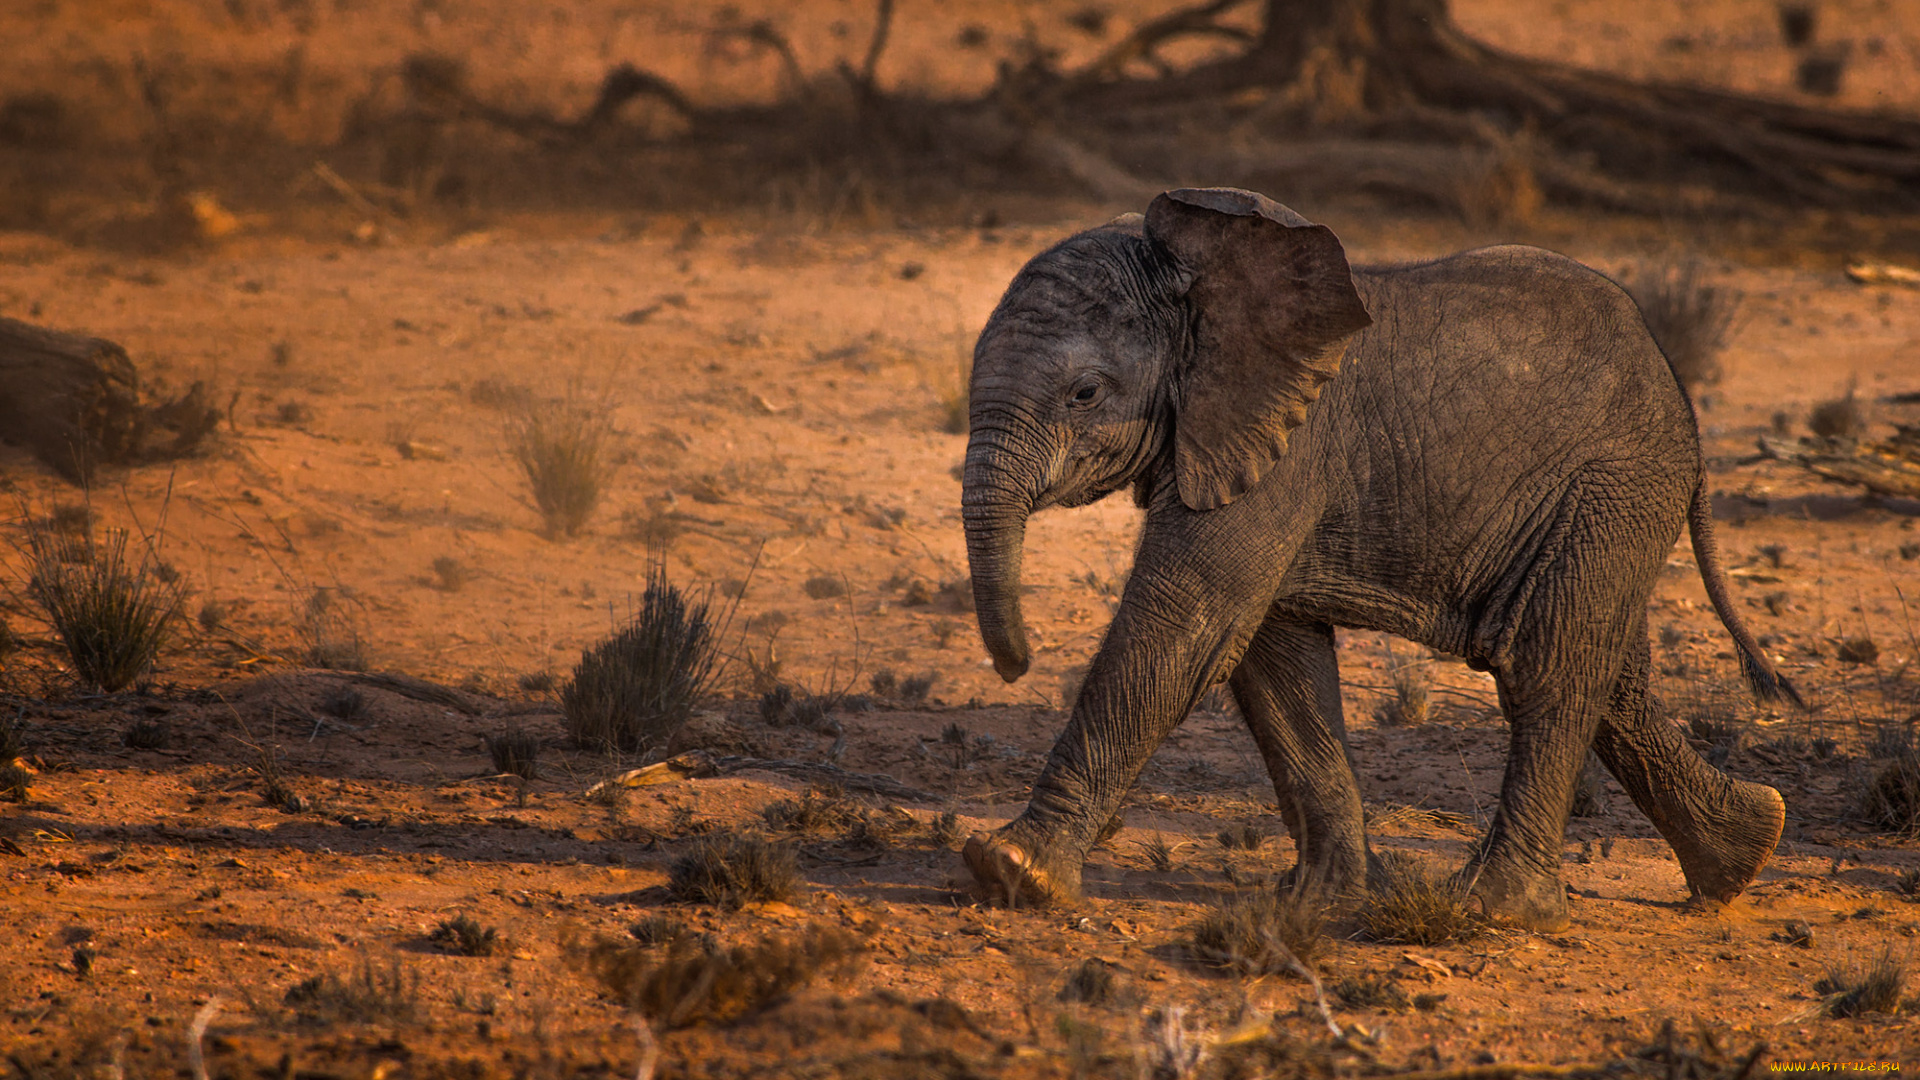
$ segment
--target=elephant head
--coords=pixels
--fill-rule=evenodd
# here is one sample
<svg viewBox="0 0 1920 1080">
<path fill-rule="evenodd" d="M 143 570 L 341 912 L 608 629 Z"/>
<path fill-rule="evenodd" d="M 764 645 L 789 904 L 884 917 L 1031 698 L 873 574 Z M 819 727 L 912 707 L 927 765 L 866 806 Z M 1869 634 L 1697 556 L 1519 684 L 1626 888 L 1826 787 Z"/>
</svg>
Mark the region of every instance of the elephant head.
<svg viewBox="0 0 1920 1080">
<path fill-rule="evenodd" d="M 1333 232 L 1258 194 L 1232 189 L 1182 189 L 1157 196 L 1144 218 L 1135 214 L 1070 238 L 1031 260 L 1014 279 L 977 341 L 970 392 L 970 435 L 964 471 L 963 512 L 974 595 L 982 634 L 1000 676 L 1011 682 L 1026 672 L 1030 658 L 1018 598 L 1026 517 L 1039 508 L 1087 504 L 1132 484 L 1143 505 L 1169 469 L 1183 506 L 1195 512 L 1218 509 L 1248 491 L 1285 453 L 1289 431 L 1301 424 L 1324 383 L 1338 372 L 1346 338 L 1371 322 L 1352 280 L 1344 250 Z"/>
</svg>

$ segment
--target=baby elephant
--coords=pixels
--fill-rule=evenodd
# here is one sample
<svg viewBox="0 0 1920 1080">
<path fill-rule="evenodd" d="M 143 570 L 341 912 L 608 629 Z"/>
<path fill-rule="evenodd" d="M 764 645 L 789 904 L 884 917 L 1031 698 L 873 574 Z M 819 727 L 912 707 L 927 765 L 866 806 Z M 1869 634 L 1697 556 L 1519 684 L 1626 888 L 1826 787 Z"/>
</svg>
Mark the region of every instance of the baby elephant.
<svg viewBox="0 0 1920 1080">
<path fill-rule="evenodd" d="M 1567 922 L 1560 849 L 1577 777 L 1591 747 L 1673 847 L 1694 894 L 1724 901 L 1740 893 L 1770 857 L 1785 820 L 1774 789 L 1730 779 L 1702 761 L 1659 713 L 1648 689 L 1647 598 L 1684 524 L 1709 595 L 1758 694 L 1791 696 L 1734 612 L 1716 550 L 1693 410 L 1632 300 L 1609 279 L 1560 255 L 1521 246 L 1495 247 L 1419 264 L 1352 271 L 1336 235 L 1260 195 L 1233 189 L 1183 189 L 1158 196 L 1148 211 L 1069 238 L 1031 261 L 1012 282 L 976 345 L 962 508 L 981 635 L 1003 679 L 1019 679 L 1030 659 L 1019 603 L 1024 522 L 1039 508 L 1084 505 L 1129 486 L 1147 514 L 1126 593 L 1025 811 L 1005 828 L 971 837 L 964 855 L 977 881 L 1010 902 L 1077 898 L 1085 855 L 1150 756 L 1211 684 L 1228 681 L 1272 775 L 1281 812 L 1299 848 L 1295 885 L 1340 894 L 1365 885 L 1368 857 L 1360 795 L 1347 758 L 1333 627 L 1381 630 L 1453 653 L 1494 674 L 1512 738 L 1497 816 L 1461 879 L 1490 911 L 1538 929 Z"/>
</svg>

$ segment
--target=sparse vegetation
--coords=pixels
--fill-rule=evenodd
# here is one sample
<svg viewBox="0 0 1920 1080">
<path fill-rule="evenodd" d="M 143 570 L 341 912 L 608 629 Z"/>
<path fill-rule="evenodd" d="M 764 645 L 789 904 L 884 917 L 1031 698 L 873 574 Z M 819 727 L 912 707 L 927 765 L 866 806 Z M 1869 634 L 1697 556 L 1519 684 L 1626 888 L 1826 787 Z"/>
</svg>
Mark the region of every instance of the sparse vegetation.
<svg viewBox="0 0 1920 1080">
<path fill-rule="evenodd" d="M 516 680 L 516 684 L 521 691 L 532 694 L 545 694 L 553 691 L 557 683 L 556 675 L 550 669 L 541 671 L 521 673 Z"/>
<path fill-rule="evenodd" d="M 833 697 L 814 694 L 805 690 L 799 690 L 780 682 L 764 693 L 759 701 L 759 712 L 763 722 L 772 727 L 799 727 L 820 731 L 827 731 L 833 723 L 832 712 L 836 702 Z"/>
<path fill-rule="evenodd" d="M 506 435 L 509 447 L 528 484 L 549 537 L 576 537 L 597 509 L 613 467 L 611 451 L 613 431 L 607 407 L 569 398 L 556 402 L 523 402 L 509 406 Z"/>
<path fill-rule="evenodd" d="M 1815 436 L 1832 439 L 1857 439 L 1866 433 L 1866 417 L 1857 400 L 1854 388 L 1850 386 L 1845 396 L 1819 403 L 1811 411 L 1808 418 L 1808 426 Z"/>
<path fill-rule="evenodd" d="M 1318 950 L 1325 924 L 1325 913 L 1320 907 L 1294 894 L 1266 888 L 1252 894 L 1232 897 L 1220 902 L 1191 929 L 1192 949 L 1198 958 L 1247 977 L 1290 971 L 1292 962 L 1308 967 Z"/>
<path fill-rule="evenodd" d="M 130 749 L 151 751 L 165 749 L 171 740 L 171 728 L 164 721 L 151 719 L 143 719 L 132 722 L 122 733 L 122 743 Z"/>
<path fill-rule="evenodd" d="M 456 592 L 461 590 L 472 581 L 475 575 L 471 568 L 463 561 L 453 556 L 442 555 L 434 558 L 431 564 L 431 568 L 434 580 L 434 587 L 444 592 Z"/>
<path fill-rule="evenodd" d="M 943 812 L 935 818 L 930 828 L 930 835 L 933 842 L 940 847 L 950 847 L 961 839 L 962 829 L 957 812 L 950 810 Z"/>
<path fill-rule="evenodd" d="M 669 1030 L 701 1022 L 719 1023 L 734 1020 L 781 1000 L 826 972 L 849 967 L 861 954 L 857 939 L 837 928 L 814 925 L 794 934 L 774 933 L 745 944 L 726 946 L 704 935 L 676 937 L 661 948 L 602 937 L 591 944 L 568 946 L 568 957 L 592 974 L 609 996 Z"/>
<path fill-rule="evenodd" d="M 1155 832 L 1151 837 L 1138 843 L 1139 848 L 1153 870 L 1164 873 L 1173 870 L 1173 846 L 1162 833 Z"/>
<path fill-rule="evenodd" d="M 1393 695 L 1377 713 L 1377 719 L 1385 727 L 1411 727 L 1425 724 L 1429 717 L 1430 695 L 1430 674 L 1426 661 L 1396 661 L 1389 655 L 1390 679 Z"/>
<path fill-rule="evenodd" d="M 451 919 L 442 921 L 429 935 L 429 940 L 440 944 L 459 955 L 477 957 L 493 955 L 502 943 L 497 928 L 486 927 L 466 914 L 460 914 Z"/>
<path fill-rule="evenodd" d="M 640 612 L 614 635 L 587 650 L 560 693 L 566 728 L 573 741 L 583 748 L 633 753 L 662 746 L 685 722 L 719 673 L 718 637 L 721 630 L 712 615 L 710 590 L 691 596 L 667 580 L 664 558 L 657 553 L 650 561 Z"/>
<path fill-rule="evenodd" d="M 1892 1015 L 1900 1010 L 1906 974 L 1904 962 L 1895 957 L 1891 946 L 1886 946 L 1862 966 L 1848 962 L 1831 965 L 1813 987 L 1814 992 L 1825 999 L 1823 1007 L 1828 1016 L 1843 1018 L 1874 1013 Z"/>
<path fill-rule="evenodd" d="M 795 850 L 751 836 L 726 834 L 701 839 L 686 853 L 674 861 L 670 869 L 669 892 L 679 902 L 704 903 L 738 908 L 750 903 L 785 901 L 793 896 L 801 883 Z"/>
<path fill-rule="evenodd" d="M 97 540 L 32 528 L 26 536 L 30 575 L 26 591 L 41 608 L 66 651 L 78 679 L 89 688 L 113 693 L 127 688 L 151 669 L 168 638 L 184 598 L 178 580 L 166 581 L 149 558 L 129 559 L 129 535 L 125 530 L 109 529 Z"/>
<path fill-rule="evenodd" d="M 318 706 L 322 714 L 337 720 L 352 723 L 366 720 L 371 714 L 370 706 L 366 695 L 356 687 L 349 685 L 341 685 L 332 689 L 321 697 Z"/>
<path fill-rule="evenodd" d="M 651 946 L 667 944 L 686 936 L 688 932 L 684 923 L 671 917 L 655 914 L 637 921 L 629 927 L 629 934 L 642 946 Z"/>
<path fill-rule="evenodd" d="M 808 789 L 798 800 L 778 800 L 763 807 L 762 816 L 768 827 L 776 831 L 800 833 L 846 830 L 869 815 L 868 809 L 838 789 L 816 786 Z"/>
<path fill-rule="evenodd" d="M 1216 837 L 1221 846 L 1228 851 L 1239 850 L 1252 852 L 1259 849 L 1268 838 L 1267 834 L 1253 825 L 1244 824 L 1220 830 Z"/>
<path fill-rule="evenodd" d="M 1393 1012 L 1403 1012 L 1413 1004 L 1404 989 L 1391 979 L 1382 976 L 1368 975 L 1344 978 L 1330 988 L 1333 996 L 1346 1006 L 1353 1009 L 1378 1009 Z"/>
<path fill-rule="evenodd" d="M 482 737 L 496 774 L 514 775 L 525 781 L 537 780 L 539 773 L 540 740 L 536 736 L 522 728 L 512 727 Z"/>
<path fill-rule="evenodd" d="M 817 575 L 807 579 L 803 585 L 803 590 L 808 597 L 815 600 L 830 599 L 845 596 L 848 591 L 843 578 L 831 575 Z"/>
<path fill-rule="evenodd" d="M 1872 775 L 1860 797 L 1857 814 L 1869 823 L 1909 836 L 1920 835 L 1920 751 L 1909 748 L 1893 758 Z"/>
<path fill-rule="evenodd" d="M 369 665 L 354 596 L 349 589 L 334 586 L 313 588 L 304 606 L 302 629 L 307 663 L 316 668 L 343 671 L 366 671 Z"/>
<path fill-rule="evenodd" d="M 1368 895 L 1356 914 L 1363 934 L 1370 940 L 1394 944 L 1427 945 L 1470 940 L 1483 932 L 1487 924 L 1467 905 L 1465 891 L 1455 882 L 1439 874 L 1413 858 L 1393 851 L 1381 854 L 1379 880 L 1369 880 Z"/>
<path fill-rule="evenodd" d="M 1742 298 L 1737 289 L 1709 284 L 1703 278 L 1703 268 L 1697 260 L 1690 259 L 1674 264 L 1642 268 L 1629 289 L 1657 343 L 1661 346 L 1677 379 L 1690 390 L 1718 382 L 1721 376 L 1719 359 Z"/>
<path fill-rule="evenodd" d="M 1088 957 L 1075 967 L 1057 994 L 1058 1000 L 1093 1005 L 1105 1005 L 1115 1003 L 1120 996 L 1114 965 L 1097 957 Z"/>
<path fill-rule="evenodd" d="M 363 957 L 359 966 L 344 977 L 332 972 L 312 976 L 289 988 L 284 997 L 284 1004 L 292 1009 L 298 1022 L 309 1026 L 406 1022 L 414 1018 L 420 1006 L 418 973 L 404 968 L 397 958 L 385 969 L 376 967 L 370 958 Z"/>
<path fill-rule="evenodd" d="M 1858 665 L 1872 665 L 1878 661 L 1881 650 L 1876 641 L 1870 636 L 1863 635 L 1843 639 L 1836 648 L 1836 658 L 1844 663 Z"/>
</svg>

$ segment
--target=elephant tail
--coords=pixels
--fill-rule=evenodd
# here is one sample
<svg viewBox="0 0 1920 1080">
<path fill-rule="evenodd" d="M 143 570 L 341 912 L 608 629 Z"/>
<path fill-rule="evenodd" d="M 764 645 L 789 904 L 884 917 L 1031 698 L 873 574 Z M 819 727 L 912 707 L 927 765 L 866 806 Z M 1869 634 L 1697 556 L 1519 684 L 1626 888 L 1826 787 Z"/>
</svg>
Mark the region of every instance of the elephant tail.
<svg viewBox="0 0 1920 1080">
<path fill-rule="evenodd" d="M 1807 706 L 1794 685 L 1779 672 L 1765 655 L 1733 605 L 1726 573 L 1722 564 L 1714 531 L 1711 503 L 1704 468 L 1693 494 L 1688 519 L 1691 544 L 1705 588 L 1713 608 L 1734 640 L 1745 678 L 1755 695 L 1764 700 L 1787 700 L 1804 710 Z"/>
</svg>

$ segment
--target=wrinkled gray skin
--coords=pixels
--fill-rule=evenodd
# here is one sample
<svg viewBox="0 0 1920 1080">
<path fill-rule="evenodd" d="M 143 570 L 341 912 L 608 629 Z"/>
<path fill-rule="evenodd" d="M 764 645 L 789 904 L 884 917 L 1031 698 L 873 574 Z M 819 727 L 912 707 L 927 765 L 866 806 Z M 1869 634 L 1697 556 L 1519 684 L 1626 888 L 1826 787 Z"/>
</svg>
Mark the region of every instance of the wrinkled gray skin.
<svg viewBox="0 0 1920 1080">
<path fill-rule="evenodd" d="M 1351 271 L 1334 234 L 1253 193 L 1208 188 L 1162 194 L 1147 214 L 1077 235 L 1035 258 L 1014 280 L 976 345 L 962 503 L 979 625 L 998 672 L 1012 682 L 1029 666 L 1019 595 L 1024 522 L 1036 509 L 1083 505 L 1129 486 L 1147 513 L 1126 593 L 1024 813 L 1002 829 L 971 838 L 965 856 L 978 882 L 1006 902 L 1076 900 L 1085 855 L 1151 755 L 1211 684 L 1227 679 L 1265 760 L 1299 854 L 1295 885 L 1342 896 L 1365 884 L 1368 856 L 1359 791 L 1347 755 L 1332 627 L 1381 630 L 1446 651 L 1494 673 L 1512 737 L 1499 807 L 1487 837 L 1460 878 L 1489 911 L 1540 929 L 1566 924 L 1560 848 L 1578 774 L 1590 746 L 1672 845 L 1695 895 L 1726 901 L 1750 883 L 1777 843 L 1785 812 L 1774 789 L 1729 779 L 1702 761 L 1660 715 L 1648 691 L 1647 598 L 1682 526 L 1690 525 L 1703 578 L 1757 691 L 1788 694 L 1732 612 L 1714 545 L 1693 411 L 1630 298 L 1600 274 L 1545 250 L 1498 246 L 1418 265 Z"/>
</svg>

